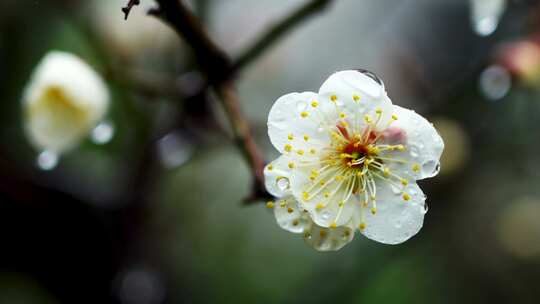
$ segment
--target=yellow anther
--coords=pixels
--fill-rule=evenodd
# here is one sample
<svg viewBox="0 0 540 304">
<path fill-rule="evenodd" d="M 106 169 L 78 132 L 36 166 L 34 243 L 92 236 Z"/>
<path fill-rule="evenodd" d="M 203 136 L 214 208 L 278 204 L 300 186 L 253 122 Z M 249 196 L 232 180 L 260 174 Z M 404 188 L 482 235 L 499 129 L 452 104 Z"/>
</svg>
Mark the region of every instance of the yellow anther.
<svg viewBox="0 0 540 304">
<path fill-rule="evenodd" d="M 287 152 L 291 152 L 293 147 L 289 144 L 287 144 L 284 146 L 284 150 Z"/>
<path fill-rule="evenodd" d="M 363 223 L 360 223 L 358 227 L 360 230 L 364 230 L 366 228 L 366 224 L 362 222 Z"/>
<path fill-rule="evenodd" d="M 300 116 L 303 118 L 305 118 L 309 116 L 309 113 L 305 111 L 304 111 L 300 113 Z"/>
<path fill-rule="evenodd" d="M 320 230 L 319 234 L 321 238 L 322 237 L 325 237 L 327 234 L 326 230 Z"/>
<path fill-rule="evenodd" d="M 288 214 L 289 213 L 293 213 L 294 211 L 294 209 L 290 207 L 287 209 Z"/>
<path fill-rule="evenodd" d="M 363 171 L 359 171 L 355 174 L 359 177 L 360 177 L 364 175 L 364 172 Z"/>
<path fill-rule="evenodd" d="M 343 207 L 345 203 L 344 201 L 340 201 L 338 204 L 339 207 Z"/>
<path fill-rule="evenodd" d="M 323 186 L 327 183 L 323 180 L 321 180 L 319 184 L 322 186 Z"/>
<path fill-rule="evenodd" d="M 372 122 L 371 116 L 367 114 L 365 114 L 364 117 L 365 122 L 369 124 L 370 123 Z"/>
<path fill-rule="evenodd" d="M 288 166 L 290 169 L 294 169 L 295 167 L 295 163 L 294 162 L 290 162 L 289 161 Z"/>
<path fill-rule="evenodd" d="M 371 208 L 371 212 L 374 216 L 377 212 L 377 208 L 373 207 Z"/>
<path fill-rule="evenodd" d="M 383 171 L 384 178 L 385 177 L 389 177 L 390 175 L 390 169 L 387 167 L 385 167 Z"/>
<path fill-rule="evenodd" d="M 309 152 L 311 153 L 309 154 L 315 154 L 316 152 L 316 150 L 312 148 L 312 150 L 311 148 Z"/>
<path fill-rule="evenodd" d="M 345 128 L 348 128 L 349 126 L 349 124 L 345 121 L 341 121 L 340 124 L 342 126 Z M 343 114 L 343 117 L 341 117 L 341 114 L 340 117 L 343 118 L 345 118 L 345 114 Z"/>
<path fill-rule="evenodd" d="M 272 209 L 274 206 L 274 202 L 272 201 L 268 201 L 266 204 L 266 206 L 268 209 Z"/>
<path fill-rule="evenodd" d="M 412 166 L 412 170 L 417 173 L 420 171 L 420 166 L 419 164 L 415 164 Z"/>
<path fill-rule="evenodd" d="M 287 201 L 283 200 L 281 201 L 280 202 L 280 207 L 284 208 L 286 206 L 286 202 Z"/>
<path fill-rule="evenodd" d="M 324 194 L 323 194 L 325 198 L 327 198 L 331 195 L 330 194 L 329 192 L 324 192 Z"/>
<path fill-rule="evenodd" d="M 304 150 L 300 150 L 302 149 L 298 150 L 297 151 L 298 156 L 299 155 L 303 155 L 304 154 Z"/>
<path fill-rule="evenodd" d="M 370 199 L 373 201 L 377 200 L 376 199 L 376 196 L 374 195 L 370 195 Z"/>
<path fill-rule="evenodd" d="M 329 227 L 332 229 L 333 229 L 337 228 L 337 224 L 334 222 L 332 222 Z"/>
<path fill-rule="evenodd" d="M 324 204 L 322 203 L 318 203 L 316 206 L 316 210 L 320 210 L 324 208 Z"/>
<path fill-rule="evenodd" d="M 288 135 L 288 140 L 293 140 L 294 139 L 294 135 L 292 133 Z"/>
<path fill-rule="evenodd" d="M 411 198 L 409 194 L 405 193 L 404 192 L 403 196 L 402 196 L 405 201 L 409 201 Z"/>
<path fill-rule="evenodd" d="M 341 175 L 337 175 L 336 177 L 335 175 L 335 180 L 338 181 L 344 180 L 342 179 L 345 178 Z"/>
<path fill-rule="evenodd" d="M 312 175 L 308 178 L 312 181 L 314 181 L 316 178 L 316 176 Z"/>
<path fill-rule="evenodd" d="M 309 140 L 309 136 L 308 135 L 304 135 L 303 137 L 305 141 L 308 141 Z"/>
<path fill-rule="evenodd" d="M 400 181 L 403 186 L 407 186 L 409 182 L 408 181 L 408 180 L 402 178 Z"/>
<path fill-rule="evenodd" d="M 396 147 L 398 150 L 399 151 L 404 151 L 405 149 L 405 147 L 404 146 L 400 144 L 401 145 L 397 145 Z"/>
<path fill-rule="evenodd" d="M 273 170 L 273 165 L 271 164 L 270 163 L 267 167 L 267 168 L 269 171 Z"/>
<path fill-rule="evenodd" d="M 295 220 L 292 222 L 293 226 L 297 226 L 299 223 L 299 221 L 297 220 Z"/>
<path fill-rule="evenodd" d="M 354 101 L 358 102 L 360 100 L 360 96 L 356 95 L 352 95 L 354 96 L 352 97 Z"/>
<path fill-rule="evenodd" d="M 335 95 L 331 95 L 330 98 L 331 101 L 334 102 L 337 100 L 337 96 Z"/>
<path fill-rule="evenodd" d="M 303 199 L 304 201 L 308 201 L 309 199 L 309 193 L 305 191 L 302 193 Z"/>
<path fill-rule="evenodd" d="M 353 157 L 349 154 L 345 153 L 341 153 L 340 156 L 341 159 L 351 158 Z"/>
<path fill-rule="evenodd" d="M 377 113 L 375 114 L 381 115 L 382 113 L 382 109 L 381 108 L 377 108 L 375 112 Z"/>
<path fill-rule="evenodd" d="M 340 114 L 339 112 L 339 117 L 343 119 L 346 118 L 346 114 L 342 112 Z"/>
<path fill-rule="evenodd" d="M 369 155 L 370 154 L 378 154 L 380 153 L 380 149 L 377 147 L 372 145 L 368 145 L 367 147 Z"/>
<path fill-rule="evenodd" d="M 315 108 L 318 106 L 318 102 L 315 100 L 314 99 L 311 103 L 311 105 L 314 109 Z"/>
<path fill-rule="evenodd" d="M 395 122 L 395 120 L 399 120 L 398 119 L 397 115 L 393 114 L 391 117 L 393 121 L 394 120 Z"/>
</svg>

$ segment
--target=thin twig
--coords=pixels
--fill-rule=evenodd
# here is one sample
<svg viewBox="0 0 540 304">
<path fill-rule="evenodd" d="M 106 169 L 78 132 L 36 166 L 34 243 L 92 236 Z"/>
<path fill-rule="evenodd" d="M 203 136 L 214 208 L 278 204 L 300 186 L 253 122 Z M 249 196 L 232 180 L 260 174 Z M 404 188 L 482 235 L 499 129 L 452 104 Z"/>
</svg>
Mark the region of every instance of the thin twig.
<svg viewBox="0 0 540 304">
<path fill-rule="evenodd" d="M 241 54 L 233 65 L 233 72 L 235 73 L 246 67 L 260 56 L 279 40 L 283 38 L 284 36 L 310 17 L 323 10 L 333 1 L 331 0 L 311 0 L 271 27 L 254 42 L 252 46 L 249 47 Z"/>
<path fill-rule="evenodd" d="M 251 134 L 248 123 L 241 111 L 231 69 L 231 62 L 226 54 L 209 36 L 198 18 L 191 12 L 178 0 L 156 0 L 159 5 L 158 10 L 153 10 L 152 14 L 159 16 L 171 25 L 193 49 L 200 68 L 207 78 L 208 84 L 214 88 L 224 108 L 231 123 L 235 143 L 242 152 L 250 167 L 254 178 L 253 189 L 250 199 L 258 199 L 270 196 L 264 189 L 264 181 L 263 174 L 264 160 Z"/>
<path fill-rule="evenodd" d="M 134 5 L 135 6 L 136 6 L 140 4 L 140 0 L 129 0 L 129 1 L 126 6 L 122 8 L 122 12 L 124 13 L 124 19 L 127 20 L 130 12 Z"/>
</svg>

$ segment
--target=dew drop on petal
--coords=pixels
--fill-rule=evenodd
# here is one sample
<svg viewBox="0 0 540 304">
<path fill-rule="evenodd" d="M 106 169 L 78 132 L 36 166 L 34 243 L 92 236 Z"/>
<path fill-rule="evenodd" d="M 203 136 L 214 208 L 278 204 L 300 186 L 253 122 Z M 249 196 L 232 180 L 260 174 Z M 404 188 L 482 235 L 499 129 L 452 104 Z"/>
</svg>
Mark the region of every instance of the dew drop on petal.
<svg viewBox="0 0 540 304">
<path fill-rule="evenodd" d="M 479 80 L 479 87 L 482 94 L 485 98 L 491 101 L 496 101 L 501 99 L 506 96 L 509 91 L 511 87 L 511 77 L 508 71 L 504 68 L 498 65 L 492 65 L 484 70 L 481 74 Z"/>
<path fill-rule="evenodd" d="M 426 214 L 428 212 L 429 208 L 427 202 L 425 202 L 423 207 L 422 208 L 422 214 Z"/>
<path fill-rule="evenodd" d="M 47 171 L 54 169 L 58 164 L 59 160 L 59 155 L 55 152 L 54 152 L 46 150 L 40 153 L 37 157 L 36 161 L 36 165 L 42 170 Z"/>
<path fill-rule="evenodd" d="M 402 188 L 401 187 L 394 184 L 391 184 L 391 188 L 392 192 L 396 195 L 400 195 L 402 191 Z"/>
<path fill-rule="evenodd" d="M 330 219 L 331 214 L 330 213 L 329 211 L 323 211 L 321 215 L 321 216 L 323 220 L 327 220 Z"/>
<path fill-rule="evenodd" d="M 413 157 L 418 157 L 419 153 L 418 155 L 418 148 L 414 145 L 413 144 L 410 148 L 410 155 Z"/>
<path fill-rule="evenodd" d="M 111 122 L 110 122 L 105 121 L 100 123 L 92 130 L 91 135 L 91 140 L 96 144 L 105 144 L 109 142 L 113 137 L 115 132 L 115 128 Z"/>
<path fill-rule="evenodd" d="M 422 164 L 422 174 L 427 177 L 431 177 L 436 175 L 439 173 L 440 169 L 440 164 L 438 161 L 434 160 L 428 160 Z"/>
<path fill-rule="evenodd" d="M 288 178 L 284 177 L 281 177 L 277 179 L 276 182 L 277 187 L 282 191 L 288 190 L 290 186 L 290 182 Z"/>
</svg>

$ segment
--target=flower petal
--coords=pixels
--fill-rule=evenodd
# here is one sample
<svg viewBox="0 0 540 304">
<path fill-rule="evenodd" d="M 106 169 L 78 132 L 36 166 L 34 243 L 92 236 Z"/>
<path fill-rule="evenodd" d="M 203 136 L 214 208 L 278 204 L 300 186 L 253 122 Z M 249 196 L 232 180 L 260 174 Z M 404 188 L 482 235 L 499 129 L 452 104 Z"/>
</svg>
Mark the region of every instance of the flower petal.
<svg viewBox="0 0 540 304">
<path fill-rule="evenodd" d="M 390 120 L 393 110 L 391 101 L 388 97 L 382 85 L 360 72 L 351 70 L 336 72 L 325 81 L 319 90 L 320 99 L 324 104 L 331 100 L 335 105 L 334 114 L 334 120 L 339 119 L 339 115 L 348 117 L 349 122 L 356 126 L 361 126 L 365 123 L 366 115 L 374 122 L 378 130 L 385 128 Z"/>
<path fill-rule="evenodd" d="M 269 164 L 264 168 L 265 186 L 268 192 L 272 195 L 276 197 L 283 197 L 291 194 L 290 185 L 290 180 L 291 170 L 287 167 L 291 159 L 287 156 L 283 155 L 278 158 Z"/>
<path fill-rule="evenodd" d="M 319 251 L 337 251 L 350 242 L 351 242 L 354 237 L 354 229 L 348 226 L 342 226 L 335 228 L 325 228 L 314 224 L 309 231 L 304 233 L 304 241 L 315 249 Z"/>
<path fill-rule="evenodd" d="M 349 222 L 353 214 L 353 206 L 359 203 L 356 196 L 348 193 L 352 191 L 352 187 L 348 187 L 347 180 L 336 180 L 336 176 L 332 172 L 328 173 L 321 173 L 316 179 L 312 180 L 310 178 L 312 170 L 321 169 L 317 166 L 315 167 L 298 167 L 294 169 L 291 178 L 291 189 L 294 196 L 300 203 L 303 209 L 307 210 L 316 224 L 323 227 L 329 227 L 334 224 L 337 226 L 341 226 Z M 307 191 L 309 195 L 305 197 Z"/>
<path fill-rule="evenodd" d="M 403 134 L 403 138 L 406 151 L 387 151 L 384 156 L 402 160 L 402 162 L 389 162 L 388 165 L 392 171 L 404 173 L 418 180 L 435 176 L 439 173 L 440 165 L 439 161 L 444 147 L 444 142 L 431 123 L 428 122 L 425 118 L 413 111 L 398 106 L 394 106 L 394 113 L 398 119 L 392 125 L 391 129 L 400 130 Z"/>
<path fill-rule="evenodd" d="M 290 232 L 295 233 L 302 233 L 312 225 L 312 221 L 308 214 L 299 207 L 297 202 L 294 198 L 290 196 L 276 202 L 274 208 L 274 214 L 277 222 L 280 227 Z"/>
<path fill-rule="evenodd" d="M 417 184 L 413 183 L 409 184 L 403 193 L 392 190 L 389 184 L 381 180 L 377 181 L 377 211 L 374 215 L 364 207 L 364 222 L 362 218 L 360 207 L 353 220 L 358 227 L 363 221 L 366 227 L 360 232 L 372 240 L 387 244 L 398 244 L 403 242 L 415 235 L 421 229 L 426 211 L 425 204 L 425 196 Z"/>
<path fill-rule="evenodd" d="M 311 149 L 318 151 L 330 142 L 329 134 L 325 130 L 320 112 L 319 99 L 318 94 L 310 92 L 305 92 L 301 93 L 293 93 L 282 96 L 275 102 L 270 111 L 268 121 L 268 133 L 271 141 L 275 148 L 282 153 L 288 154 L 301 153 L 307 156 L 316 153 L 310 153 Z"/>
</svg>

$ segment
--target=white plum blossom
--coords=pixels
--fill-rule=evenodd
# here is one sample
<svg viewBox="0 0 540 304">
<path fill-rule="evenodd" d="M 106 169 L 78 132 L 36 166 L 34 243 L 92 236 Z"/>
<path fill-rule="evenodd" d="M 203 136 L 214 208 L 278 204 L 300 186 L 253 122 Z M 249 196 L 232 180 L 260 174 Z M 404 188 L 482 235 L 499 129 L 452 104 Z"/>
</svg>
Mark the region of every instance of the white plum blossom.
<svg viewBox="0 0 540 304">
<path fill-rule="evenodd" d="M 78 57 L 72 54 L 58 51 L 51 51 L 43 58 L 34 71 L 30 81 L 24 91 L 22 101 L 25 118 L 25 129 L 30 142 L 38 149 L 58 153 L 62 153 L 75 147 L 86 136 L 96 124 L 102 120 L 107 111 L 109 104 L 109 92 L 102 78 L 87 64 Z"/>
<path fill-rule="evenodd" d="M 269 193 L 276 197 L 276 201 L 268 202 L 267 206 L 273 209 L 278 224 L 284 229 L 294 233 L 303 233 L 306 242 L 321 251 L 338 250 L 352 240 L 356 229 L 372 240 L 388 244 L 398 244 L 410 238 L 420 230 L 426 210 L 425 197 L 415 180 L 436 176 L 439 170 L 439 160 L 444 147 L 443 141 L 432 125 L 416 112 L 392 104 L 383 86 L 364 72 L 348 70 L 334 73 L 323 83 L 318 93 L 308 92 L 287 94 L 279 98 L 272 107 L 268 120 L 268 131 L 271 142 L 282 155 L 265 167 L 265 184 Z"/>
</svg>

